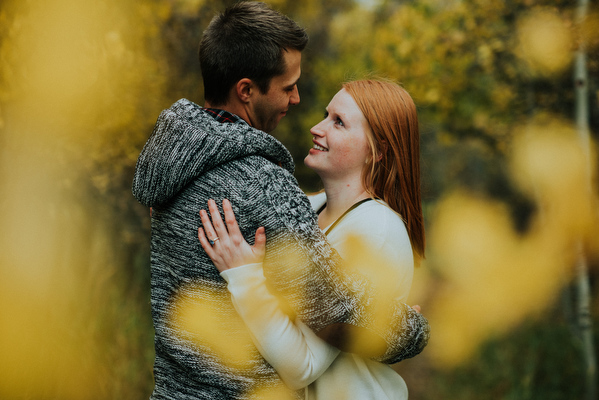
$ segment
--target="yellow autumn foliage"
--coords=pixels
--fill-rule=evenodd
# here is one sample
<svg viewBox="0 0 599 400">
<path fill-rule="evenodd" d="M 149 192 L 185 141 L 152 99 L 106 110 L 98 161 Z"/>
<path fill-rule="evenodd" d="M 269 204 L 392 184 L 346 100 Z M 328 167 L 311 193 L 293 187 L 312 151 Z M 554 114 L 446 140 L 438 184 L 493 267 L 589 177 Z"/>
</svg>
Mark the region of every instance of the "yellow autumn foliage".
<svg viewBox="0 0 599 400">
<path fill-rule="evenodd" d="M 177 297 L 173 299 L 172 310 L 169 316 L 169 325 L 176 336 L 200 348 L 208 348 L 215 352 L 217 356 L 231 368 L 238 369 L 250 369 L 255 351 L 249 332 L 233 308 L 228 292 L 221 290 L 212 290 L 204 284 L 188 284 L 179 290 Z M 205 291 L 210 290 L 207 297 Z"/>
<path fill-rule="evenodd" d="M 520 18 L 518 26 L 518 46 L 516 51 L 519 56 L 527 62 L 534 74 L 548 74 L 558 72 L 563 70 L 571 63 L 574 45 L 572 35 L 566 24 L 560 15 L 556 11 L 545 9 L 533 10 L 527 15 Z"/>
<path fill-rule="evenodd" d="M 435 211 L 430 234 L 430 248 L 443 282 L 437 292 L 431 294 L 432 306 L 429 314 L 433 332 L 429 348 L 431 358 L 443 366 L 452 366 L 468 359 L 483 341 L 506 333 L 527 318 L 537 315 L 555 302 L 561 288 L 569 282 L 579 249 L 578 243 L 588 243 L 587 249 L 593 254 L 599 250 L 592 238 L 598 235 L 597 193 L 592 185 L 590 171 L 594 170 L 573 128 L 560 120 L 540 118 L 516 132 L 512 157 L 512 175 L 517 183 L 537 201 L 538 209 L 527 233 L 516 232 L 505 204 L 460 192 L 450 194 L 440 201 Z"/>
</svg>

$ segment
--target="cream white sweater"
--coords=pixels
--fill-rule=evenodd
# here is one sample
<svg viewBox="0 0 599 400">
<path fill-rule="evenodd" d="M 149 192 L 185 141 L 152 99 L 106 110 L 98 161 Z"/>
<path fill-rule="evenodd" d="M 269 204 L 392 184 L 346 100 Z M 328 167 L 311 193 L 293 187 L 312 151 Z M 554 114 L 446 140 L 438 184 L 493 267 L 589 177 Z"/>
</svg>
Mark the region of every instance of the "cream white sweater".
<svg viewBox="0 0 599 400">
<path fill-rule="evenodd" d="M 406 383 L 390 366 L 354 354 L 342 352 L 324 342 L 299 320 L 292 321 L 279 307 L 277 298 L 268 291 L 261 264 L 251 264 L 226 271 L 221 274 L 227 281 L 235 308 L 250 330 L 254 341 L 261 354 L 275 369 L 287 385 L 294 390 L 307 386 L 306 399 L 311 400 L 335 399 L 352 400 L 408 399 Z M 413 255 L 409 239 L 402 218 L 381 201 L 371 201 L 363 204 L 346 214 L 328 234 L 327 239 L 343 258 L 358 257 L 365 260 L 371 259 L 376 265 L 359 265 L 365 275 L 372 273 L 384 273 L 386 278 L 392 275 L 393 296 L 396 300 L 405 302 L 409 293 L 413 274 Z M 310 197 L 313 208 L 318 210 L 326 200 L 325 194 Z M 356 239 L 367 253 L 355 254 Z"/>
</svg>

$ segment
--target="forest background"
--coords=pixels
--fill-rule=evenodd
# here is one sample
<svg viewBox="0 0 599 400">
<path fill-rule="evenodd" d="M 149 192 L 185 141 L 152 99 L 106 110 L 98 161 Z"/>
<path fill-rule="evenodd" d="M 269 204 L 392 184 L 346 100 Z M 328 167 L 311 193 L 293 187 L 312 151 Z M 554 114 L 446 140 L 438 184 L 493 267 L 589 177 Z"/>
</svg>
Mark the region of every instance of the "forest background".
<svg viewBox="0 0 599 400">
<path fill-rule="evenodd" d="M 593 399 L 596 393 L 596 324 L 599 307 L 597 288 L 599 240 L 597 219 L 596 156 L 593 144 L 599 131 L 599 6 L 597 2 L 548 0 L 423 0 L 417 1 L 271 0 L 269 4 L 301 23 L 312 38 L 303 56 L 300 105 L 293 108 L 274 133 L 294 154 L 297 180 L 307 192 L 319 189 L 318 180 L 301 162 L 311 144 L 309 128 L 320 120 L 325 106 L 344 80 L 373 75 L 397 79 L 413 96 L 420 114 L 424 204 L 428 243 L 427 258 L 417 270 L 409 304 L 421 304 L 433 328 L 430 344 L 420 356 L 396 365 L 410 388 L 410 399 Z M 202 83 L 197 57 L 199 37 L 213 15 L 234 1 L 184 0 L 6 0 L 0 3 L 0 361 L 0 399 L 147 399 L 152 389 L 153 336 L 149 300 L 149 212 L 130 195 L 134 163 L 160 112 L 182 96 L 202 104 Z"/>
</svg>

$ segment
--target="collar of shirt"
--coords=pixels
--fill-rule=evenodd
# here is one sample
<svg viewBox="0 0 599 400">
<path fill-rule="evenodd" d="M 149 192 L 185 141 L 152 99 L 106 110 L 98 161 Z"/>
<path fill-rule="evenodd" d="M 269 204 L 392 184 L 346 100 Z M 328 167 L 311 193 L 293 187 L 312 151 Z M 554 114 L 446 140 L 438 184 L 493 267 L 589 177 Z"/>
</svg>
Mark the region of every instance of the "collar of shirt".
<svg viewBox="0 0 599 400">
<path fill-rule="evenodd" d="M 241 118 L 227 111 L 219 109 L 211 108 L 202 108 L 205 112 L 213 117 L 217 121 L 221 123 L 235 123 L 243 120 Z"/>
</svg>

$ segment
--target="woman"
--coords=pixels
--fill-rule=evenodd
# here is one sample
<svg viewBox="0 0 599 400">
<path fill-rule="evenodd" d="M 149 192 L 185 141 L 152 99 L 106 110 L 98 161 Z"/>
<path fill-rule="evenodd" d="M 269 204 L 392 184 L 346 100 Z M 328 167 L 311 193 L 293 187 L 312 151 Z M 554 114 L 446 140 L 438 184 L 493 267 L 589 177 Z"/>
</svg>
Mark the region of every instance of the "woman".
<svg viewBox="0 0 599 400">
<path fill-rule="evenodd" d="M 332 245 L 344 259 L 356 256 L 352 251 L 358 243 L 368 250 L 365 260 L 377 260 L 376 266 L 383 266 L 375 271 L 372 266 L 362 265 L 365 274 L 384 276 L 379 281 L 387 281 L 390 273 L 393 277 L 392 296 L 405 302 L 411 285 L 414 263 L 424 255 L 425 240 L 420 194 L 419 151 L 419 135 L 416 108 L 409 94 L 398 85 L 387 81 L 366 80 L 346 83 L 327 106 L 324 120 L 311 129 L 314 144 L 305 160 L 305 164 L 316 172 L 322 180 L 324 192 L 311 197 L 312 206 L 318 214 L 319 225 Z M 264 357 L 277 371 L 285 383 L 292 388 L 307 387 L 306 399 L 407 399 L 407 389 L 403 379 L 388 366 L 352 353 L 341 351 L 325 343 L 299 321 L 293 321 L 280 309 L 276 298 L 268 291 L 261 264 L 264 254 L 265 236 L 262 228 L 257 230 L 254 246 L 250 246 L 240 234 L 230 204 L 224 200 L 225 224 L 214 201 L 209 202 L 212 224 L 205 209 L 200 212 L 204 229 L 198 230 L 200 242 L 227 282 L 236 309 L 250 330 L 257 347 Z"/>
</svg>

